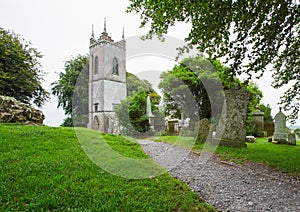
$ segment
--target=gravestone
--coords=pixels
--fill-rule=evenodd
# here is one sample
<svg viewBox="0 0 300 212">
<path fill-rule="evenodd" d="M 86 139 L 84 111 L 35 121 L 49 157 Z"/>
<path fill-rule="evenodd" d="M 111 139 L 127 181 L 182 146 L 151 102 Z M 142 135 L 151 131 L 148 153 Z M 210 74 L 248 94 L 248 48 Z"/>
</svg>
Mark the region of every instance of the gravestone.
<svg viewBox="0 0 300 212">
<path fill-rule="evenodd" d="M 274 143 L 280 144 L 281 143 L 287 143 L 288 139 L 288 135 L 286 127 L 286 117 L 284 113 L 283 113 L 280 108 L 280 111 L 276 114 L 274 118 L 275 122 L 274 129 L 274 133 L 272 141 Z"/>
<path fill-rule="evenodd" d="M 179 119 L 173 118 L 174 119 L 169 119 L 168 122 L 168 135 L 178 135 L 179 131 Z"/>
<path fill-rule="evenodd" d="M 249 100 L 250 102 L 251 94 L 247 90 L 239 86 L 235 87 L 225 91 L 225 97 L 226 97 L 221 116 L 216 132 L 216 134 L 212 141 L 215 144 L 219 144 L 224 146 L 239 147 L 245 147 L 247 146 L 245 142 L 246 136 L 246 122 Z"/>
<path fill-rule="evenodd" d="M 264 121 L 264 130 L 267 134 L 267 137 L 272 137 L 274 133 L 274 122 L 272 121 Z"/>
<path fill-rule="evenodd" d="M 252 119 L 253 119 L 252 121 L 255 125 L 256 132 L 255 133 L 256 137 L 264 137 L 264 113 L 261 111 L 260 111 L 258 107 L 257 108 L 252 114 Z"/>
<path fill-rule="evenodd" d="M 287 144 L 296 145 L 296 138 L 294 133 L 290 133 L 287 131 L 286 122 L 286 117 L 284 113 L 281 110 L 276 114 L 274 118 L 275 120 L 275 129 L 274 134 L 272 140 L 273 143 L 278 144 Z"/>
</svg>

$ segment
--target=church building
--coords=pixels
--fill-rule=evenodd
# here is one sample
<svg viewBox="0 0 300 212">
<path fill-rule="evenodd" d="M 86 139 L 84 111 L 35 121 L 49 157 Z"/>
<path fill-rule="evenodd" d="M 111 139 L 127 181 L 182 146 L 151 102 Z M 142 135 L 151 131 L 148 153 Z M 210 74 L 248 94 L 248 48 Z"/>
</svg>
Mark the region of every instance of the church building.
<svg viewBox="0 0 300 212">
<path fill-rule="evenodd" d="M 119 105 L 122 100 L 126 99 L 127 95 L 126 82 L 126 43 L 124 37 L 124 28 L 123 31 L 122 40 L 115 42 L 108 34 L 106 28 L 106 21 L 104 21 L 104 30 L 98 39 L 95 38 L 93 29 L 90 41 L 89 80 L 89 94 L 88 92 L 89 110 L 88 112 L 89 118 L 88 128 L 94 129 L 106 133 L 119 133 L 119 128 L 114 110 L 115 106 Z"/>
</svg>

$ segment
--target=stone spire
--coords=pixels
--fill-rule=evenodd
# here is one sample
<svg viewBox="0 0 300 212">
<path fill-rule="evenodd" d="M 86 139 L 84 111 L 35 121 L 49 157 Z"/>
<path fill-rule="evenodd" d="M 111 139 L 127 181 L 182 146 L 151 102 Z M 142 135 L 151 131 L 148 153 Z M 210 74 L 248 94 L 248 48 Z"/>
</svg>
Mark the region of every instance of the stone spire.
<svg viewBox="0 0 300 212">
<path fill-rule="evenodd" d="M 94 28 L 92 23 L 92 33 L 91 37 L 94 38 Z"/>
<path fill-rule="evenodd" d="M 106 18 L 104 18 L 104 31 L 102 32 L 107 33 L 106 26 Z"/>
<path fill-rule="evenodd" d="M 123 26 L 122 36 L 122 40 L 124 40 L 125 36 L 124 35 L 124 28 Z"/>
<path fill-rule="evenodd" d="M 90 45 L 91 45 L 95 42 L 96 42 L 94 35 L 94 28 L 92 23 L 92 32 L 90 40 Z"/>
<path fill-rule="evenodd" d="M 111 37 L 111 36 L 108 35 L 106 25 L 106 17 L 104 20 L 104 29 L 99 39 L 100 41 L 113 42 L 114 42 Z"/>
</svg>

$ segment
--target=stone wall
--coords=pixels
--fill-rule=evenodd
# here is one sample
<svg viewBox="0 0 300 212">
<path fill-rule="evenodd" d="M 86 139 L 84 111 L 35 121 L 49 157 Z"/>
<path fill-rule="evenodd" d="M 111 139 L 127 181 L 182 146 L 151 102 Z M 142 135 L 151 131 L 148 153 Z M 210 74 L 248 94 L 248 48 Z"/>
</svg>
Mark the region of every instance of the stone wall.
<svg viewBox="0 0 300 212">
<path fill-rule="evenodd" d="M 45 118 L 43 114 L 40 110 L 34 109 L 34 108 L 19 101 L 12 97 L 2 96 L 0 96 L 0 123 L 21 123 L 31 125 L 43 125 L 44 118 Z"/>
</svg>

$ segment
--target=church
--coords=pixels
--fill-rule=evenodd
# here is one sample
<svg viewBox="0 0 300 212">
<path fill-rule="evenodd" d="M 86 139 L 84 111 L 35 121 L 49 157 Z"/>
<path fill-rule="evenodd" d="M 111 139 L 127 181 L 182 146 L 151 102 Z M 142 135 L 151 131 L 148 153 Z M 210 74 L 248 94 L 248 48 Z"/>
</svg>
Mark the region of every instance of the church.
<svg viewBox="0 0 300 212">
<path fill-rule="evenodd" d="M 126 79 L 126 43 L 124 37 L 124 30 L 123 28 L 122 40 L 115 42 L 108 34 L 106 28 L 106 19 L 104 22 L 104 30 L 97 40 L 94 35 L 94 30 L 92 30 L 92 35 L 90 39 L 90 44 L 89 48 L 90 50 L 89 71 L 88 108 L 88 116 L 89 121 L 87 127 L 96 130 L 107 133 L 119 133 L 119 127 L 114 110 L 116 106 L 120 104 L 121 100 L 125 100 L 127 96 Z"/>
</svg>

